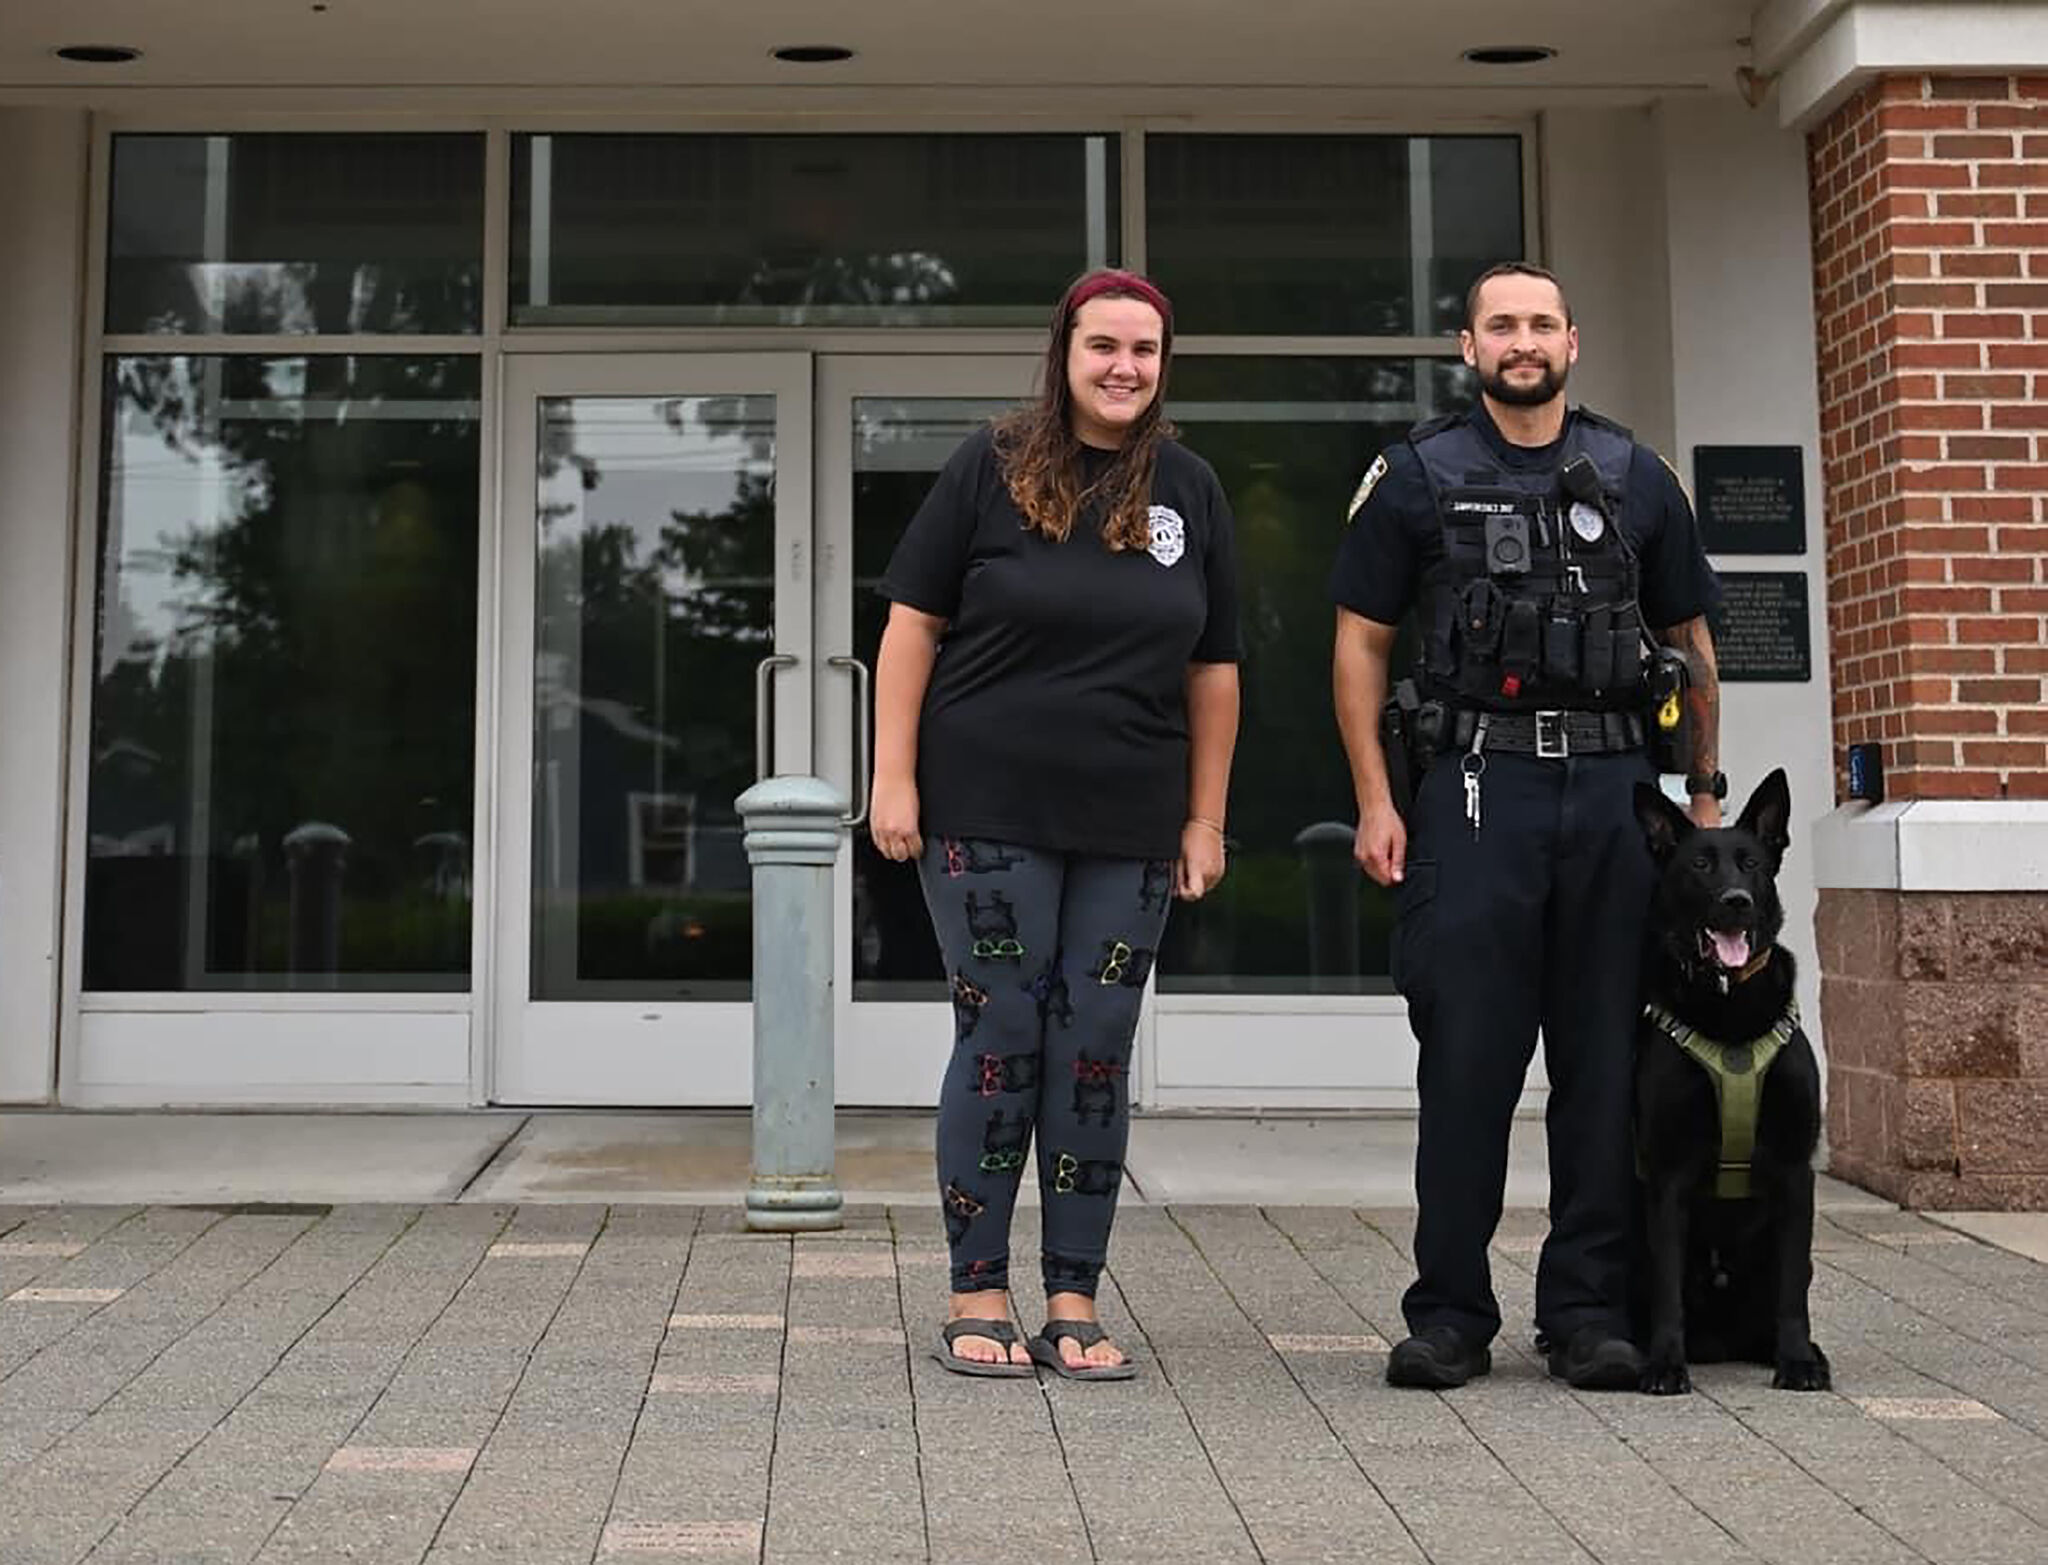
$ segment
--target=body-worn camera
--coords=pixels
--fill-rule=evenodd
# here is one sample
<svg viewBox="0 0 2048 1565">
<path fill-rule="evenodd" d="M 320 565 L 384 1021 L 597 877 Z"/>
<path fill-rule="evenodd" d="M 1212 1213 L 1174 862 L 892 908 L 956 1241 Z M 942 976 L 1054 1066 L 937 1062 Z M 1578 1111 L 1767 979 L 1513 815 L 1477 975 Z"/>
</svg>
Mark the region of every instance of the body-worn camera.
<svg viewBox="0 0 2048 1565">
<path fill-rule="evenodd" d="M 1521 513 L 1492 514 L 1486 518 L 1484 535 L 1488 571 L 1493 575 L 1510 576 L 1526 574 L 1531 564 L 1530 522 L 1527 516 Z"/>
</svg>

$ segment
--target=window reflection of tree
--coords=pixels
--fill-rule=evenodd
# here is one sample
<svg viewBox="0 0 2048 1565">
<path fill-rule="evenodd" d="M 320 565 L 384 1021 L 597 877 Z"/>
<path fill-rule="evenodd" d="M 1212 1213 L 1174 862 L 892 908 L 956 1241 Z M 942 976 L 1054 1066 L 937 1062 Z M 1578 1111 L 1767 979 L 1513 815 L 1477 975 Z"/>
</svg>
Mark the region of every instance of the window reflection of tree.
<svg viewBox="0 0 2048 1565">
<path fill-rule="evenodd" d="M 617 319 L 611 311 L 723 322 L 1036 324 L 1048 300 L 1088 260 L 1091 228 L 1112 259 L 1118 226 L 1116 139 L 1065 134 L 821 135 L 550 133 L 512 138 L 512 279 L 515 316 L 523 320 Z M 547 213 L 545 288 L 534 296 L 538 263 L 530 227 L 537 207 Z M 1088 172 L 1091 148 L 1099 177 L 1092 187 Z"/>
<path fill-rule="evenodd" d="M 482 137 L 463 133 L 283 133 L 201 136 L 125 135 L 114 138 L 109 259 L 110 327 L 128 332 L 421 333 L 475 331 L 481 317 Z M 218 212 L 217 254 L 197 233 L 197 213 Z"/>
<path fill-rule="evenodd" d="M 943 258 L 919 252 L 822 254 L 796 258 L 761 258 L 741 289 L 737 302 L 744 305 L 908 307 L 946 303 L 958 299 L 961 290 L 954 269 Z"/>
<path fill-rule="evenodd" d="M 474 360 L 333 354 L 293 358 L 157 356 L 111 362 L 109 520 L 149 528 L 123 453 L 154 440 L 185 517 L 123 544 L 102 585 L 102 653 L 93 709 L 94 769 L 88 811 L 98 873 L 88 880 L 88 986 L 186 988 L 285 972 L 292 961 L 286 836 L 311 821 L 339 825 L 348 835 L 339 970 L 458 987 L 468 966 L 468 922 L 466 861 L 472 794 L 479 368 Z M 121 866 L 131 842 L 168 824 L 175 851 L 164 863 L 199 894 L 175 892 L 170 875 Z M 157 603 L 137 609 L 154 578 Z"/>
<path fill-rule="evenodd" d="M 772 400 L 743 396 L 684 396 L 641 401 L 617 398 L 549 399 L 541 423 L 541 744 L 543 765 L 572 768 L 575 811 L 574 871 L 544 918 L 543 941 L 573 940 L 575 960 L 548 997 L 566 997 L 579 984 L 634 980 L 744 980 L 749 967 L 745 863 L 731 801 L 753 780 L 753 665 L 773 647 L 775 422 Z M 698 845 L 684 880 L 650 880 L 633 861 L 636 813 L 689 798 Z M 708 472 L 732 484 L 723 503 L 665 508 L 658 496 Z M 585 500 L 546 498 L 571 469 Z M 649 451 L 646 437 L 655 430 L 668 436 Z M 630 470 L 642 483 L 612 482 Z"/>
</svg>

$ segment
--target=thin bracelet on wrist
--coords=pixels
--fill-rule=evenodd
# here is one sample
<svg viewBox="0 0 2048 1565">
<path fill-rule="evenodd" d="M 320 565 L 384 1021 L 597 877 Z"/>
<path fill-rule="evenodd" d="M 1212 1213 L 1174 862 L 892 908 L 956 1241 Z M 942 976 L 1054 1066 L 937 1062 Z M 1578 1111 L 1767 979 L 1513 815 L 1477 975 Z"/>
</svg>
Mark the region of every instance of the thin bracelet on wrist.
<svg viewBox="0 0 2048 1565">
<path fill-rule="evenodd" d="M 1221 837 L 1226 835 L 1225 828 L 1222 823 L 1208 818 L 1196 815 L 1191 815 L 1187 818 L 1189 823 L 1206 827 Z"/>
</svg>

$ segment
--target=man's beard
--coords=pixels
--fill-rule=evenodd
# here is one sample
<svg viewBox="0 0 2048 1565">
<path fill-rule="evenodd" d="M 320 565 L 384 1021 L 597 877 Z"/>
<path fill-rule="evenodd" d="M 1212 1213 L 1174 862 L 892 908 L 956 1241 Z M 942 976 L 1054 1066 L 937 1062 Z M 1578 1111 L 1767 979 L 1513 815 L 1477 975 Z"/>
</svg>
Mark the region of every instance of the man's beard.
<svg viewBox="0 0 2048 1565">
<path fill-rule="evenodd" d="M 1562 393 L 1568 376 L 1568 368 L 1559 369 L 1546 360 L 1540 362 L 1544 373 L 1538 382 L 1525 384 L 1511 384 L 1505 379 L 1508 366 L 1502 365 L 1490 375 L 1482 374 L 1479 381 L 1485 393 L 1497 402 L 1509 406 L 1534 407 L 1546 404 Z"/>
</svg>

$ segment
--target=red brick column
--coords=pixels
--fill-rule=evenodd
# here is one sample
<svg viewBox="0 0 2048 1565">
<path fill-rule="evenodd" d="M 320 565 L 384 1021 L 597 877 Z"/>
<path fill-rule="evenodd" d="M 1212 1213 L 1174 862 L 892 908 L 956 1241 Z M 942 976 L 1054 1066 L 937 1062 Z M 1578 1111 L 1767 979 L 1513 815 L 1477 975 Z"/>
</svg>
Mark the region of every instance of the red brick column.
<svg viewBox="0 0 2048 1565">
<path fill-rule="evenodd" d="M 1882 742 L 1890 799 L 2048 799 L 2048 637 L 2048 77 L 1896 77 L 1876 81 L 1810 132 L 1809 143 L 1836 753 L 1852 741 Z M 1832 1170 L 1912 1205 L 2048 1207 L 2048 895 L 1991 891 L 1823 890 L 1819 908 Z"/>
<path fill-rule="evenodd" d="M 1873 84 L 1810 135 L 1822 437 L 1837 745 L 1881 739 L 1892 791 L 1897 797 L 2048 797 L 2048 712 L 2042 711 L 2048 500 L 2048 78 L 1946 80 L 1904 76 Z"/>
</svg>

